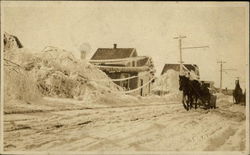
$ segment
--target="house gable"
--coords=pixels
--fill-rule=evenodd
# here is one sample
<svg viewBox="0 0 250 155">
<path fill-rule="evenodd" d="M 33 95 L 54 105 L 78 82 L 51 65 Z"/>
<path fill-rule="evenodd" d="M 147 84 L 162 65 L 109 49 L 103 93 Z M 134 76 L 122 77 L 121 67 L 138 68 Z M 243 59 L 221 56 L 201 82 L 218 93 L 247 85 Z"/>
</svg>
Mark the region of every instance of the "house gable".
<svg viewBox="0 0 250 155">
<path fill-rule="evenodd" d="M 172 69 L 176 71 L 179 71 L 180 69 L 180 64 L 165 64 L 165 65 L 162 71 L 161 75 L 167 72 L 167 70 Z M 184 65 L 187 69 L 191 71 L 192 69 L 192 71 L 196 71 L 196 67 L 198 70 L 198 66 L 194 64 L 184 64 Z M 199 75 L 199 71 L 197 74 Z"/>
</svg>

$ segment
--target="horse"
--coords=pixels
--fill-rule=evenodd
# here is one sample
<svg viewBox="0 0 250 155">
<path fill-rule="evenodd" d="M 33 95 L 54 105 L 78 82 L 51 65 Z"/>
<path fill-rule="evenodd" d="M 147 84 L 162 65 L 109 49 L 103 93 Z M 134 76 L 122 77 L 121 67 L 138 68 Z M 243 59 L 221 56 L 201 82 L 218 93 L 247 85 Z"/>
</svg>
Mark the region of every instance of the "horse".
<svg viewBox="0 0 250 155">
<path fill-rule="evenodd" d="M 236 80 L 235 83 L 236 84 L 235 88 L 233 92 L 233 98 L 235 102 L 233 103 L 238 104 L 242 101 L 241 100 L 243 95 L 242 90 L 239 83 L 239 80 Z"/>
<path fill-rule="evenodd" d="M 201 85 L 199 81 L 195 80 L 190 80 L 185 76 L 179 75 L 179 90 L 182 91 L 183 91 L 183 97 L 182 102 L 185 109 L 188 110 L 192 108 L 193 106 L 193 102 L 195 105 L 195 109 L 197 109 L 198 102 L 198 98 L 203 104 L 208 103 L 208 107 L 207 105 L 206 108 L 209 107 L 210 109 L 210 101 L 211 95 L 209 92 L 208 88 L 203 85 Z"/>
<path fill-rule="evenodd" d="M 193 102 L 195 105 L 195 110 L 197 107 L 197 105 L 199 97 L 198 91 L 201 89 L 199 89 L 200 85 L 199 82 L 196 80 L 188 80 L 190 79 L 185 76 L 181 76 L 180 74 L 179 79 L 179 90 L 182 91 L 183 91 L 183 98 L 182 102 L 185 109 L 188 110 L 192 108 L 193 108 Z"/>
<path fill-rule="evenodd" d="M 189 79 L 187 77 L 179 75 L 179 90 L 182 91 L 183 91 L 183 96 L 182 101 L 183 105 L 186 110 L 190 110 L 188 109 L 192 106 L 190 106 L 190 102 L 192 102 L 192 96 L 189 85 Z"/>
</svg>

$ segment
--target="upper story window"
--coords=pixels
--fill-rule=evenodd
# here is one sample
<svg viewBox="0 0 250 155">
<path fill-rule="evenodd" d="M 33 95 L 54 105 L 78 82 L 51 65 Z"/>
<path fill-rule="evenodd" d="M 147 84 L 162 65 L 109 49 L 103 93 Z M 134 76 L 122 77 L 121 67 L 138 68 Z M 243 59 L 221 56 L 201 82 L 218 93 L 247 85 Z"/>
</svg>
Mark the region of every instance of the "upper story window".
<svg viewBox="0 0 250 155">
<path fill-rule="evenodd" d="M 132 67 L 135 67 L 136 65 L 135 61 L 132 61 Z"/>
</svg>

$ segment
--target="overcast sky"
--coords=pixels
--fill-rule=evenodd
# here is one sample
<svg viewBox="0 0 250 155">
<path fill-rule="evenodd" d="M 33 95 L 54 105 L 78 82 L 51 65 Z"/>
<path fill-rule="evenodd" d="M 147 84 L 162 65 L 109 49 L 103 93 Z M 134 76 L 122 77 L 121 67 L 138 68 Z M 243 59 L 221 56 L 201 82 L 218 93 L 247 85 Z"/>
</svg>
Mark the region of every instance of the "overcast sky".
<svg viewBox="0 0 250 155">
<path fill-rule="evenodd" d="M 234 68 L 238 71 L 229 71 L 223 74 L 223 87 L 233 88 L 235 77 L 239 76 L 242 83 L 245 81 L 248 52 L 247 44 L 248 40 L 248 10 L 247 3 L 184 3 L 154 2 L 76 2 L 4 2 L 3 21 L 4 31 L 17 36 L 21 41 L 25 47 L 35 49 L 41 50 L 48 45 L 59 47 L 72 52 L 78 57 L 80 48 L 82 44 L 90 46 L 91 50 L 87 53 L 90 58 L 97 48 L 107 48 L 112 47 L 115 42 L 119 48 L 136 48 L 139 55 L 146 55 L 152 57 L 156 67 L 157 75 L 159 75 L 165 63 L 177 63 L 179 60 L 178 41 L 172 38 L 178 35 L 185 35 L 188 37 L 183 40 L 183 46 L 198 46 L 209 45 L 208 49 L 192 49 L 183 51 L 183 62 L 197 64 L 200 69 L 201 79 L 215 81 L 215 85 L 219 87 L 219 64 L 216 62 L 221 59 L 225 61 L 224 68 Z"/>
</svg>

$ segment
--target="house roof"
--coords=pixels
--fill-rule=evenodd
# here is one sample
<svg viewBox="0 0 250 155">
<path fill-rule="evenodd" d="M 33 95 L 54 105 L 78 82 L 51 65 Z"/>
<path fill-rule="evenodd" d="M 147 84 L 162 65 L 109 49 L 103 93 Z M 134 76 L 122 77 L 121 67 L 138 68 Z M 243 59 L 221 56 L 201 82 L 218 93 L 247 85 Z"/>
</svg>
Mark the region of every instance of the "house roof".
<svg viewBox="0 0 250 155">
<path fill-rule="evenodd" d="M 98 48 L 94 55 L 92 56 L 91 60 L 97 60 L 114 59 L 119 59 L 131 57 L 136 57 L 137 55 L 136 49 L 134 48 Z"/>
<path fill-rule="evenodd" d="M 135 67 L 129 67 L 113 66 L 97 66 L 100 70 L 108 72 L 141 72 L 148 71 L 151 69 L 147 66 Z"/>
<path fill-rule="evenodd" d="M 161 74 L 165 74 L 164 73 L 168 71 L 166 70 L 172 69 L 178 71 L 180 70 L 180 64 L 165 64 L 164 68 L 163 69 Z M 198 66 L 194 64 L 183 64 L 187 69 L 191 71 L 191 70 L 196 71 L 196 68 L 198 68 Z"/>
</svg>

